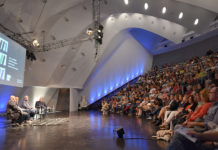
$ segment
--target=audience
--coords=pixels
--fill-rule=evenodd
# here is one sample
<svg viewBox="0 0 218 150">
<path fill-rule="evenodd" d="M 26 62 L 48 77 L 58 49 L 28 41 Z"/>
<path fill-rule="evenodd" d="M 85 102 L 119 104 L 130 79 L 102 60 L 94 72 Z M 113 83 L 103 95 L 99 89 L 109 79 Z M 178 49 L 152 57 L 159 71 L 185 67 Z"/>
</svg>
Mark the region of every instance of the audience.
<svg viewBox="0 0 218 150">
<path fill-rule="evenodd" d="M 213 103 L 208 112 L 203 119 L 202 117 L 202 121 L 197 121 L 188 123 L 187 128 L 193 127 L 189 132 L 188 134 L 192 136 L 197 138 L 197 143 L 195 143 L 191 141 L 187 138 L 181 134 L 175 131 L 175 133 L 168 150 L 175 150 L 173 149 L 182 150 L 210 150 L 217 148 L 218 144 L 218 143 L 215 142 L 218 142 L 218 110 L 218 87 L 214 87 L 209 91 L 210 95 L 209 98 L 212 103 Z M 204 128 L 205 129 L 200 132 L 199 133 L 199 128 L 195 128 L 198 127 Z M 215 137 L 210 137 L 210 136 L 214 136 Z"/>
<path fill-rule="evenodd" d="M 217 135 L 217 130 L 215 129 L 218 123 L 217 111 L 218 109 L 217 103 L 218 97 L 217 98 L 218 74 L 218 53 L 213 53 L 209 55 L 200 57 L 196 57 L 178 64 L 167 64 L 160 67 L 154 66 L 150 72 L 139 77 L 138 81 L 132 85 L 128 84 L 126 88 L 120 90 L 118 93 L 102 103 L 102 106 L 110 106 L 103 110 L 106 115 L 105 111 L 112 113 L 123 113 L 130 116 L 134 115 L 138 117 L 145 117 L 148 119 L 152 119 L 152 122 L 161 129 L 175 131 L 175 136 L 173 136 L 172 144 L 168 149 L 175 149 L 176 145 L 178 149 L 184 149 L 176 144 L 175 140 L 181 142 L 180 139 L 185 137 L 178 137 L 176 130 L 181 127 L 192 128 L 201 133 L 189 132 L 194 136 L 199 137 L 199 140 L 207 140 L 208 135 Z M 207 141 L 213 142 L 218 140 L 212 138 Z M 204 131 L 211 131 L 210 133 L 202 132 Z"/>
</svg>

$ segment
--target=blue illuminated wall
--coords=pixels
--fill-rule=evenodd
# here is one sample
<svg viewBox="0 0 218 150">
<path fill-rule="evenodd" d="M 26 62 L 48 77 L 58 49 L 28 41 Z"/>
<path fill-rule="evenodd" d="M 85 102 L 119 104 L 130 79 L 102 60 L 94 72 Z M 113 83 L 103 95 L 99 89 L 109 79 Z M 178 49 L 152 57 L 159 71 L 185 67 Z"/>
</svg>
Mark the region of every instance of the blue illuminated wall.
<svg viewBox="0 0 218 150">
<path fill-rule="evenodd" d="M 129 33 L 143 46 L 149 51 L 152 52 L 152 50 L 154 50 L 157 44 L 164 41 L 169 41 L 169 40 L 163 37 L 161 37 L 161 36 L 149 31 L 138 28 L 131 28 L 130 30 L 129 28 Z"/>
<path fill-rule="evenodd" d="M 138 76 L 151 69 L 153 57 L 138 41 L 133 38 L 129 32 L 123 32 L 119 38 L 123 38 L 123 40 L 116 40 L 116 36 L 114 41 L 106 50 L 108 53 L 107 57 L 103 56 L 105 59 L 100 61 L 99 66 L 95 69 L 85 85 L 83 90 L 80 94 L 81 96 L 85 95 L 87 100 L 90 104 L 92 103 L 116 89 Z M 117 44 L 116 41 L 120 41 Z M 111 46 L 114 49 L 110 49 Z M 116 44 L 116 46 L 113 45 Z"/>
</svg>

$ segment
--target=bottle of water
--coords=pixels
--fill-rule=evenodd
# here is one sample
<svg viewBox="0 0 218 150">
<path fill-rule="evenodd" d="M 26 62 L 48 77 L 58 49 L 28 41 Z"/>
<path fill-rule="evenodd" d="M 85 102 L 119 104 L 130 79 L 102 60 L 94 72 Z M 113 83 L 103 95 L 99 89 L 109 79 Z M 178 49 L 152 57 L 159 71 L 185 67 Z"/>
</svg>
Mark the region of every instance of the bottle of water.
<svg viewBox="0 0 218 150">
<path fill-rule="evenodd" d="M 53 104 L 52 111 L 53 112 L 55 112 L 55 108 Z"/>
</svg>

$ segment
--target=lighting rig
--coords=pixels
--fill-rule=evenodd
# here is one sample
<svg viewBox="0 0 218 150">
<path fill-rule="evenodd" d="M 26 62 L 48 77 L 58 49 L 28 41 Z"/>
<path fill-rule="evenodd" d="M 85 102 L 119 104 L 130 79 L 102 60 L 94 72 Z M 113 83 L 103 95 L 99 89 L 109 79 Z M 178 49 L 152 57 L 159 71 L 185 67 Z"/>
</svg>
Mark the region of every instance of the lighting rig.
<svg viewBox="0 0 218 150">
<path fill-rule="evenodd" d="M 92 0 L 93 14 L 93 20 L 94 24 L 93 31 L 95 42 L 96 53 L 95 54 L 95 58 L 97 57 L 99 49 L 99 44 L 100 46 L 103 42 L 103 29 L 104 29 L 103 25 L 100 24 L 100 19 L 101 11 L 100 7 L 101 9 L 101 4 L 102 0 Z"/>
<path fill-rule="evenodd" d="M 26 57 L 28 60 L 35 61 L 36 59 L 36 57 L 34 53 L 33 52 L 34 47 L 33 42 L 37 42 L 36 41 L 30 42 L 32 41 L 29 41 L 22 36 L 24 34 L 28 34 L 33 32 L 31 32 L 20 34 L 21 33 L 16 33 L 13 31 L 4 26 L 5 25 L 0 24 L 0 32 L 1 32 L 7 36 L 21 45 L 25 48 L 26 48 Z"/>
<path fill-rule="evenodd" d="M 36 60 L 36 57 L 34 53 L 39 52 L 43 52 L 52 50 L 67 46 L 73 45 L 77 45 L 89 40 L 95 40 L 95 47 L 96 51 L 95 54 L 95 58 L 97 57 L 99 49 L 99 46 L 102 45 L 103 41 L 103 31 L 104 27 L 100 22 L 101 8 L 101 4 L 103 0 L 92 0 L 93 18 L 93 27 L 87 29 L 86 33 L 90 36 L 87 39 L 87 35 L 84 34 L 84 32 L 80 33 L 77 37 L 65 39 L 53 42 L 47 43 L 40 44 L 38 40 L 37 39 L 29 40 L 23 37 L 23 34 L 30 34 L 34 32 L 18 33 L 16 33 L 13 31 L 4 26 L 5 25 L 0 24 L 0 32 L 1 32 L 10 38 L 22 45 L 27 50 L 26 54 L 26 58 L 29 60 L 34 61 Z M 104 3 L 107 4 L 107 0 L 104 0 Z"/>
</svg>

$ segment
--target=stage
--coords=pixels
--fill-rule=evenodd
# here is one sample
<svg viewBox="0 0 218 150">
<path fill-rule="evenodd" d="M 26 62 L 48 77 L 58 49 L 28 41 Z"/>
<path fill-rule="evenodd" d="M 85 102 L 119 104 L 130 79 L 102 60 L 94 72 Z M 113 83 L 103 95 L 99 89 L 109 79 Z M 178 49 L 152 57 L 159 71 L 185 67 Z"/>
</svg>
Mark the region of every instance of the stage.
<svg viewBox="0 0 218 150">
<path fill-rule="evenodd" d="M 77 112 L 79 113 L 67 114 L 58 114 L 54 117 L 55 116 L 50 116 L 46 118 L 49 121 L 46 123 L 36 124 L 31 126 L 13 127 L 8 126 L 6 121 L 4 117 L 0 117 L 0 150 L 103 150 L 118 150 L 122 149 L 129 150 L 165 150 L 167 147 L 167 142 L 161 141 L 152 140 L 151 136 L 154 135 L 155 129 L 154 125 L 149 122 L 148 120 L 134 117 L 125 116 L 121 116 L 117 114 L 113 114 L 104 116 L 99 112 Z M 144 138 L 148 140 L 134 139 L 129 139 L 123 140 L 117 139 L 117 135 L 112 131 L 116 128 L 120 127 L 120 126 L 124 128 L 125 132 L 124 138 Z M 60 121 L 55 125 L 54 120 Z"/>
</svg>

